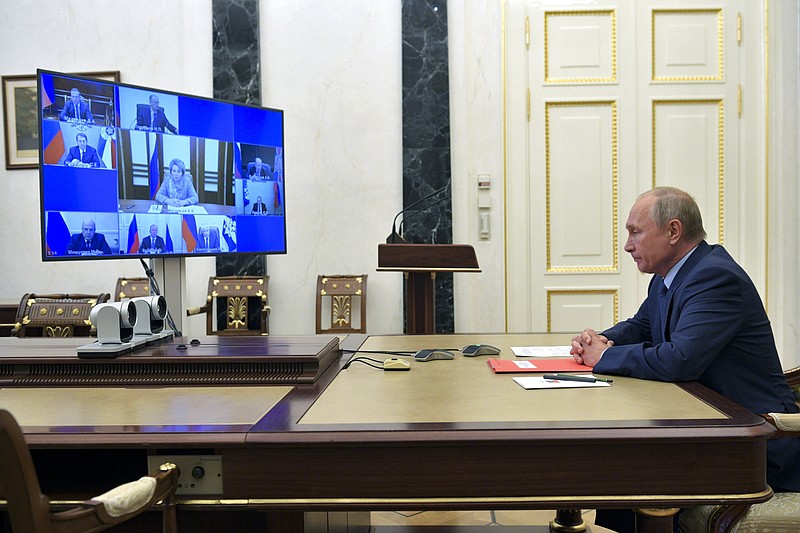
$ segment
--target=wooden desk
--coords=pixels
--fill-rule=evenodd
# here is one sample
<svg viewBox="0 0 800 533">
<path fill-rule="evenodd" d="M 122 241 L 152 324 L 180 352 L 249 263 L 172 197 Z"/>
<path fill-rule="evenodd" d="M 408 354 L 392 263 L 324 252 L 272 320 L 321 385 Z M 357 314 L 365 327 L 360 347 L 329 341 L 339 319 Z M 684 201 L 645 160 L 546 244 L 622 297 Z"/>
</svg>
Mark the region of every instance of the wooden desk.
<svg viewBox="0 0 800 533">
<path fill-rule="evenodd" d="M 525 391 L 507 375 L 493 375 L 482 356 L 468 359 L 459 355 L 456 359 L 413 363 L 409 372 L 387 372 L 356 364 L 341 370 L 347 357 L 333 364 L 314 384 L 247 389 L 180 388 L 142 389 L 137 398 L 129 389 L 93 388 L 91 399 L 75 400 L 86 393 L 69 389 L 24 389 L 0 389 L 0 405 L 8 405 L 13 395 L 17 416 L 35 453 L 44 491 L 55 498 L 89 497 L 115 483 L 142 474 L 147 455 L 212 453 L 221 456 L 223 488 L 220 493 L 180 499 L 181 520 L 195 532 L 214 527 L 209 512 L 195 524 L 188 510 L 225 508 L 251 514 L 234 528 L 239 531 L 263 530 L 264 524 L 290 531 L 302 531 L 304 511 L 492 509 L 667 508 L 725 502 L 755 503 L 767 500 L 772 493 L 766 483 L 766 440 L 773 431 L 763 420 L 697 384 L 668 384 L 616 377 L 610 388 Z M 502 357 L 513 358 L 509 347 L 567 343 L 569 335 L 351 336 L 342 341 L 345 348 L 398 351 L 422 348 L 459 348 L 474 341 L 502 347 Z M 644 515 L 643 524 L 650 531 L 671 531 L 671 518 Z M 102 465 L 102 480 L 88 474 L 84 465 Z M 229 513 L 224 522 L 232 527 L 237 513 Z M 42 401 L 54 409 L 42 410 Z M 363 354 L 381 360 L 383 355 Z"/>
</svg>

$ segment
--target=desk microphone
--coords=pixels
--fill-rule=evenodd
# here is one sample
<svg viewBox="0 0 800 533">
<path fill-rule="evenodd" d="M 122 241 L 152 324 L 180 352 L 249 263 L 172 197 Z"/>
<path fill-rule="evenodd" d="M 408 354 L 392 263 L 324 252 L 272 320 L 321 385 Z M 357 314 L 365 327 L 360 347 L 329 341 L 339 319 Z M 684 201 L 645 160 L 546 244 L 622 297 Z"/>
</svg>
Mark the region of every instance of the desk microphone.
<svg viewBox="0 0 800 533">
<path fill-rule="evenodd" d="M 450 188 L 450 180 L 444 187 L 443 187 L 421 198 L 402 209 L 393 219 L 392 233 L 387 238 L 385 242 L 391 244 L 404 243 L 408 242 L 398 232 L 397 219 L 412 208 L 418 205 L 428 199 L 444 192 Z M 416 214 L 425 211 L 447 199 L 448 196 L 445 197 L 422 209 L 414 211 L 410 214 Z"/>
</svg>

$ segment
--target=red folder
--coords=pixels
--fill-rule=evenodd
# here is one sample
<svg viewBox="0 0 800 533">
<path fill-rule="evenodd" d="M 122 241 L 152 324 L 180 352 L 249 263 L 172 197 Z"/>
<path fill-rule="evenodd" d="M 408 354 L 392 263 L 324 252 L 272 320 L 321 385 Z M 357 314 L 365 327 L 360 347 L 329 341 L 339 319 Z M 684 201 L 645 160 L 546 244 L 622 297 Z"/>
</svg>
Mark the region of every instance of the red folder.
<svg viewBox="0 0 800 533">
<path fill-rule="evenodd" d="M 571 371 L 586 372 L 592 372 L 592 368 L 588 366 L 576 363 L 574 359 L 566 358 L 519 359 L 500 359 L 488 358 L 487 362 L 493 372 L 497 373 L 554 372 L 567 372 Z"/>
</svg>

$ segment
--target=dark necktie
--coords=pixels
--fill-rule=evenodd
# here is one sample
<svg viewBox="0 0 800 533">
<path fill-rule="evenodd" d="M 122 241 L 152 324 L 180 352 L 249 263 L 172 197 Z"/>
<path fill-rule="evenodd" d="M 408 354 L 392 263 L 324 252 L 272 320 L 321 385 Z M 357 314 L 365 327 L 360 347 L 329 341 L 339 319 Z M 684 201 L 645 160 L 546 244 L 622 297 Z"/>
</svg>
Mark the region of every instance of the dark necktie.
<svg viewBox="0 0 800 533">
<path fill-rule="evenodd" d="M 661 316 L 661 329 L 664 340 L 666 340 L 667 310 L 667 295 L 668 289 L 666 285 L 662 282 L 658 292 L 659 301 Z"/>
<path fill-rule="evenodd" d="M 84 152 L 82 149 L 80 152 L 80 162 L 84 163 Z"/>
<path fill-rule="evenodd" d="M 78 119 L 80 118 L 79 113 L 79 106 L 78 104 L 74 104 L 75 114 L 75 118 Z"/>
<path fill-rule="evenodd" d="M 89 240 L 86 240 L 85 243 L 86 249 L 89 250 L 91 249 L 91 245 Z"/>
</svg>

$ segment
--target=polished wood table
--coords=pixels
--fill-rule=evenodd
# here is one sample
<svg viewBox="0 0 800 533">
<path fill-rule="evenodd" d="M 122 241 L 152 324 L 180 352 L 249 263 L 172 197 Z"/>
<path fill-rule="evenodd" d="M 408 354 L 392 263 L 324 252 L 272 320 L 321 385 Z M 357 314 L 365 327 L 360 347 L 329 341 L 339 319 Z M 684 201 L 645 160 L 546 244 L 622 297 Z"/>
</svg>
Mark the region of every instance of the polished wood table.
<svg viewBox="0 0 800 533">
<path fill-rule="evenodd" d="M 88 497 L 144 472 L 148 456 L 215 456 L 221 464 L 221 488 L 215 493 L 179 496 L 180 522 L 196 532 L 224 526 L 240 531 L 275 530 L 302 531 L 309 511 L 637 508 L 642 531 L 671 531 L 671 513 L 678 507 L 717 503 L 757 503 L 772 496 L 766 481 L 766 440 L 774 431 L 760 418 L 696 383 L 674 384 L 615 377 L 612 387 L 551 390 L 524 390 L 507 375 L 491 373 L 484 356 L 412 363 L 410 371 L 388 372 L 355 362 L 344 368 L 351 354 L 347 352 L 313 383 L 270 386 L 95 388 L 0 388 L 0 403 L 17 417 L 35 454 L 44 492 L 57 499 Z M 361 349 L 359 355 L 381 361 L 390 356 L 375 352 L 411 352 L 423 348 L 460 348 L 471 343 L 493 344 L 503 349 L 499 357 L 514 358 L 510 347 L 568 343 L 567 335 L 477 335 L 349 336 L 342 341 L 343 349 Z M 206 513 L 201 511 L 222 509 L 229 513 Z"/>
</svg>

